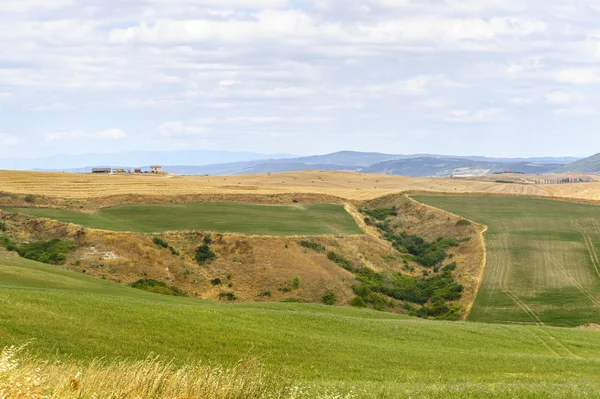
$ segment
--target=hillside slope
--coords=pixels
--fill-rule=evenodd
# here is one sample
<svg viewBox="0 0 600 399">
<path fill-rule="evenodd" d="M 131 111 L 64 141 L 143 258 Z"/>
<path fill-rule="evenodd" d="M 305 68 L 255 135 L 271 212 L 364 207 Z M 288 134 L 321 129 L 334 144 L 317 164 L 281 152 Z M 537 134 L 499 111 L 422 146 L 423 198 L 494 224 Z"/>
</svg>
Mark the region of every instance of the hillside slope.
<svg viewBox="0 0 600 399">
<path fill-rule="evenodd" d="M 568 172 L 572 172 L 589 173 L 596 174 L 600 173 L 600 153 L 583 159 L 575 161 L 563 167 L 560 171 Z"/>
<path fill-rule="evenodd" d="M 447 251 L 454 260 L 448 260 L 435 269 L 418 264 L 414 258 L 398 251 L 376 231 L 365 225 L 364 217 L 354 206 L 347 203 L 345 217 L 359 224 L 368 233 L 355 235 L 332 234 L 328 235 L 306 235 L 299 224 L 298 236 L 278 235 L 250 236 L 218 232 L 177 231 L 147 234 L 97 230 L 46 219 L 37 219 L 25 215 L 0 212 L 0 221 L 4 221 L 6 232 L 0 234 L 15 243 L 41 242 L 58 238 L 74 243 L 76 250 L 67 256 L 64 267 L 108 280 L 129 284 L 146 277 L 167 283 L 195 297 L 218 300 L 226 295 L 239 301 L 275 301 L 290 300 L 319 303 L 327 291 L 335 292 L 339 305 L 348 305 L 355 296 L 353 289 L 360 269 L 367 268 L 378 273 L 398 273 L 416 278 L 441 273 L 440 268 L 454 261 L 457 267 L 452 273 L 457 282 L 462 285 L 462 296 L 458 301 L 465 316 L 472 303 L 478 287 L 482 267 L 483 245 L 479 238 L 481 226 L 473 225 L 458 228 L 456 223 L 461 218 L 427 208 L 400 196 L 391 196 L 376 202 L 363 204 L 370 208 L 396 206 L 403 221 L 402 230 L 408 234 L 417 234 L 432 242 L 440 237 L 466 240 Z M 208 239 L 216 258 L 200 266 L 195 258 L 196 250 Z M 407 312 L 401 301 L 390 301 L 388 311 Z M 122 222 L 126 216 L 119 214 L 117 221 Z M 271 226 L 273 232 L 278 233 L 279 226 Z M 335 213 L 335 223 L 343 216 Z M 155 244 L 157 238 L 166 248 Z M 61 209 L 38 209 L 57 212 Z M 173 219 L 166 210 L 167 219 Z M 356 231 L 362 233 L 355 223 Z M 111 226 L 112 220 L 105 220 Z"/>
<path fill-rule="evenodd" d="M 72 362 L 86 362 L 97 357 L 131 359 L 145 359 L 149 352 L 180 364 L 201 362 L 213 365 L 230 365 L 242 360 L 253 359 L 263 365 L 266 371 L 285 377 L 290 376 L 309 392 L 320 386 L 333 387 L 351 397 L 476 397 L 508 397 L 518 393 L 520 397 L 573 397 L 586 394 L 591 398 L 600 388 L 600 342 L 597 331 L 423 321 L 387 313 L 303 304 L 243 304 L 229 305 L 149 294 L 53 267 L 0 254 L 0 314 L 4 315 L 0 328 L 0 347 L 28 342 L 31 353 L 50 359 L 62 358 Z"/>
<path fill-rule="evenodd" d="M 487 264 L 482 285 L 469 320 L 494 323 L 520 323 L 574 327 L 590 323 L 600 323 L 600 266 L 597 253 L 600 242 L 600 206 L 537 199 L 521 198 L 434 196 L 417 196 L 417 200 L 449 211 L 489 226 L 486 234 Z"/>
</svg>

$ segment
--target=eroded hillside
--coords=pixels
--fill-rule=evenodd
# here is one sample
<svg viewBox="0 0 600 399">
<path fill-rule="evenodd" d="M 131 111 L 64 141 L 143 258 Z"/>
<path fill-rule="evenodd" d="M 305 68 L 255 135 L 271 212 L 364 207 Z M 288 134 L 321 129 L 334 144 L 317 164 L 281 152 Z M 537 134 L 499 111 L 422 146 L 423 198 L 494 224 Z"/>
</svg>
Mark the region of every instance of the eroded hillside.
<svg viewBox="0 0 600 399">
<path fill-rule="evenodd" d="M 435 274 L 431 269 L 420 265 L 406 253 L 399 252 L 375 227 L 366 225 L 365 216 L 359 210 L 393 206 L 398 207 L 398 217 L 393 220 L 394 228 L 432 240 L 445 237 L 460 238 L 460 246 L 448 249 L 450 258 L 457 266 L 452 275 L 463 288 L 461 299 L 457 301 L 462 307 L 461 316 L 468 312 L 477 289 L 483 264 L 482 257 L 481 226 L 473 224 L 456 226 L 460 218 L 417 203 L 405 197 L 390 196 L 376 200 L 355 205 L 347 203 L 346 208 L 366 233 L 362 235 L 295 237 L 251 236 L 210 232 L 169 232 L 158 234 L 146 234 L 88 229 L 80 226 L 44 219 L 38 219 L 14 213 L 1 213 L 7 239 L 17 244 L 35 243 L 58 239 L 75 242 L 75 249 L 69 253 L 62 267 L 103 279 L 128 284 L 144 279 L 150 279 L 165 283 L 194 297 L 213 300 L 322 302 L 326 293 L 334 292 L 336 305 L 350 305 L 357 296 L 355 287 L 360 283 L 360 270 L 367 268 L 377 273 L 412 276 L 416 279 Z M 196 255 L 198 248 L 207 244 L 216 257 L 200 264 Z M 387 297 L 385 310 L 405 312 L 409 307 L 402 307 L 402 302 Z M 283 199 L 267 197 L 260 201 L 280 201 Z M 299 196 L 305 202 L 311 198 Z M 179 201 L 190 201 L 189 197 Z"/>
</svg>

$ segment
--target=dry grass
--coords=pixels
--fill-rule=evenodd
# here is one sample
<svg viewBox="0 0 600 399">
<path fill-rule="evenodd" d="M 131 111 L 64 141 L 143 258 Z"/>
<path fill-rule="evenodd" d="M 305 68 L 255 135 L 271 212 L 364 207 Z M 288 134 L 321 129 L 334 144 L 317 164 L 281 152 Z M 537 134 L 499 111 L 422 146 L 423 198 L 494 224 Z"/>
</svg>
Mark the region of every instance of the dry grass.
<svg viewBox="0 0 600 399">
<path fill-rule="evenodd" d="M 216 261 L 200 267 L 194 260 L 195 249 L 202 243 L 204 232 L 178 232 L 164 233 L 159 235 L 178 251 L 179 255 L 172 254 L 169 250 L 160 248 L 152 242 L 152 236 L 134 233 L 114 232 L 88 229 L 44 219 L 34 219 L 20 215 L 4 215 L 10 234 L 15 241 L 22 242 L 58 238 L 76 240 L 79 248 L 69 258 L 65 268 L 115 282 L 127 284 L 142 278 L 150 278 L 167 282 L 201 299 L 220 300 L 219 293 L 234 292 L 240 302 L 296 300 L 307 302 L 320 302 L 324 293 L 329 290 L 335 291 L 339 305 L 347 305 L 354 297 L 352 287 L 356 282 L 355 276 L 328 259 L 326 253 L 319 253 L 298 245 L 302 237 L 247 236 L 213 233 L 213 249 L 217 255 Z M 465 288 L 462 304 L 468 309 L 474 299 L 482 269 L 482 245 L 478 238 L 479 227 L 461 228 L 456 227 L 457 217 L 399 196 L 391 196 L 372 202 L 373 206 L 387 206 L 392 203 L 401 204 L 407 231 L 432 240 L 440 236 L 474 238 L 453 251 L 459 266 L 454 276 Z M 348 204 L 346 208 L 355 219 L 369 234 L 357 236 L 316 236 L 310 238 L 328 249 L 344 255 L 356 266 L 366 266 L 378 272 L 390 271 L 407 274 L 401 257 L 376 229 L 365 225 L 364 218 L 353 205 Z M 303 281 L 300 287 L 289 291 L 290 282 L 297 276 Z M 415 263 L 413 275 L 420 276 L 423 269 Z M 219 278 L 223 283 L 215 286 L 210 281 Z"/>
<path fill-rule="evenodd" d="M 171 198 L 184 195 L 202 195 L 208 198 L 215 195 L 215 200 L 232 199 L 242 201 L 254 201 L 266 196 L 272 200 L 279 200 L 273 196 L 284 195 L 278 199 L 287 201 L 291 195 L 323 195 L 328 196 L 327 202 L 336 201 L 335 197 L 358 201 L 373 199 L 384 195 L 401 192 L 420 192 L 458 194 L 521 195 L 600 201 L 600 182 L 559 185 L 503 184 L 493 182 L 446 178 L 435 179 L 339 172 L 309 171 L 260 175 L 228 176 L 224 177 L 180 176 L 97 176 L 81 174 L 47 173 L 1 171 L 0 176 L 0 191 L 19 194 L 35 194 L 74 200 L 83 200 L 106 197 L 107 193 L 117 197 L 113 201 L 104 198 L 100 204 L 117 203 L 146 202 L 157 196 L 164 202 Z M 137 200 L 137 196 L 151 196 Z"/>
<path fill-rule="evenodd" d="M 135 362 L 95 360 L 85 366 L 60 362 L 44 362 L 30 356 L 20 354 L 22 348 L 9 347 L 0 352 L 0 398 L 13 399 L 74 399 L 103 398 L 136 399 L 166 399 L 221 398 L 225 399 L 246 398 L 295 398 L 310 397 L 302 388 L 289 384 L 284 379 L 265 375 L 259 367 L 252 363 L 240 363 L 236 367 L 225 369 L 199 365 L 179 367 L 155 358 Z"/>
</svg>

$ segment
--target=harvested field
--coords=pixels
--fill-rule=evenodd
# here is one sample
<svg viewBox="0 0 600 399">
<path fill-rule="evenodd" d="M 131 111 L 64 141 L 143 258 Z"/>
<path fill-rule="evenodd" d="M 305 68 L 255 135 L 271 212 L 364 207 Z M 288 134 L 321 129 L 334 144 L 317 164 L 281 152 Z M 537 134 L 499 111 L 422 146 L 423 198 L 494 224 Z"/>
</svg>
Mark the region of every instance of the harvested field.
<svg viewBox="0 0 600 399">
<path fill-rule="evenodd" d="M 473 321 L 543 325 L 552 325 L 573 327 L 600 322 L 600 262 L 598 253 L 600 242 L 600 207 L 596 206 L 547 200 L 523 198 L 418 196 L 416 200 L 444 209 L 488 226 L 486 235 L 487 265 L 481 287 L 469 319 Z"/>
<path fill-rule="evenodd" d="M 90 213 L 62 209 L 42 208 L 0 208 L 5 211 L 25 214 L 29 216 L 46 218 L 96 229 L 115 231 L 127 231 L 145 233 L 194 230 L 257 235 L 289 236 L 298 235 L 335 235 L 362 234 L 361 230 L 341 205 L 314 204 L 310 205 L 284 206 L 255 205 L 245 204 L 201 203 L 199 204 L 167 205 L 130 205 L 103 209 Z"/>
<path fill-rule="evenodd" d="M 600 182 L 558 185 L 506 184 L 483 181 L 475 181 L 452 178 L 414 178 L 397 176 L 339 172 L 309 171 L 263 175 L 227 176 L 121 176 L 1 171 L 0 176 L 0 192 L 19 194 L 34 194 L 85 202 L 97 198 L 116 196 L 126 197 L 132 195 L 141 197 L 136 202 L 145 203 L 144 196 L 163 196 L 165 201 L 170 197 L 189 195 L 219 196 L 218 201 L 223 202 L 223 195 L 239 195 L 242 202 L 253 202 L 259 197 L 271 197 L 279 194 L 324 195 L 356 201 L 373 199 L 384 195 L 402 192 L 417 192 L 492 195 L 522 195 L 561 198 L 569 198 L 588 201 L 600 201 Z M 0 197 L 1 204 L 6 202 Z"/>
</svg>

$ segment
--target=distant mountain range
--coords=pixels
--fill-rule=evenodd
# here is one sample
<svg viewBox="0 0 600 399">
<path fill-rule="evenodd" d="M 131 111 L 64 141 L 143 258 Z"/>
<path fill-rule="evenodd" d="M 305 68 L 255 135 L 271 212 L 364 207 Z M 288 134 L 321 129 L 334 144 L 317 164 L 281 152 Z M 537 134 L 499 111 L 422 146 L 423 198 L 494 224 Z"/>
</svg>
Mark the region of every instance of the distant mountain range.
<svg viewBox="0 0 600 399">
<path fill-rule="evenodd" d="M 221 163 L 249 161 L 269 159 L 288 158 L 295 156 L 290 154 L 261 154 L 250 152 L 241 152 L 198 150 L 187 150 L 183 151 L 137 151 L 109 154 L 56 155 L 51 157 L 41 158 L 0 158 L 0 169 L 37 170 L 49 171 L 53 170 L 76 171 L 88 171 L 97 166 L 118 166 L 137 167 L 145 165 L 205 165 Z"/>
<path fill-rule="evenodd" d="M 55 157 L 44 160 L 36 160 L 37 164 L 47 166 L 35 169 L 44 171 L 55 170 L 86 173 L 91 171 L 92 167 L 102 166 L 116 168 L 147 167 L 152 164 L 160 164 L 167 173 L 194 175 L 223 175 L 256 174 L 313 170 L 347 171 L 420 177 L 431 176 L 476 176 L 508 171 L 517 173 L 540 174 L 569 171 L 600 173 L 600 154 L 589 158 L 582 159 L 570 157 L 518 158 L 493 158 L 478 156 L 462 156 L 419 154 L 405 155 L 363 152 L 345 151 L 322 155 L 295 157 L 283 154 L 264 155 L 246 152 L 192 151 L 178 151 L 176 152 L 138 152 L 106 155 L 95 154 L 83 156 Z M 91 166 L 81 167 L 58 167 L 55 163 L 61 165 L 79 163 Z M 0 160 L 0 169 L 8 160 Z"/>
</svg>

